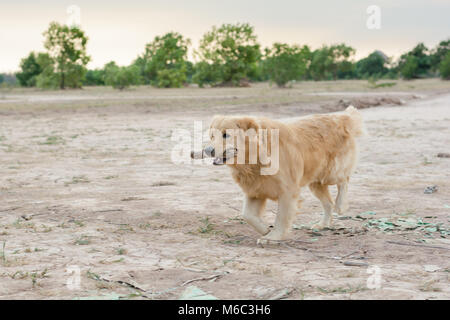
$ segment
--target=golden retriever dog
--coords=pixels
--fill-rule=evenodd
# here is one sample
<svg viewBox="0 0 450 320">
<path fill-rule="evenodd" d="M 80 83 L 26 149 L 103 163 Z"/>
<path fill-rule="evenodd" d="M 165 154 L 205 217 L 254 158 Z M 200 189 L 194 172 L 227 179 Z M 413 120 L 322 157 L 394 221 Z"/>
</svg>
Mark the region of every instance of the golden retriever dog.
<svg viewBox="0 0 450 320">
<path fill-rule="evenodd" d="M 231 116 L 214 116 L 209 130 L 210 144 L 199 153 L 191 153 L 192 158 L 212 157 L 214 165 L 227 165 L 231 170 L 232 177 L 244 192 L 243 219 L 262 235 L 259 243 L 266 243 L 271 240 L 286 240 L 300 203 L 300 188 L 307 186 L 320 201 L 324 211 L 322 220 L 311 228 L 318 229 L 332 227 L 332 211 L 341 214 L 347 210 L 347 188 L 349 180 L 357 162 L 357 137 L 363 134 L 363 122 L 361 114 L 351 105 L 344 112 L 331 114 L 320 114 L 303 117 L 288 123 L 262 118 Z M 278 210 L 273 229 L 261 219 L 267 199 L 278 201 Z M 328 185 L 337 185 L 338 193 L 334 203 L 328 189 Z M 272 166 L 276 170 L 269 170 Z"/>
</svg>

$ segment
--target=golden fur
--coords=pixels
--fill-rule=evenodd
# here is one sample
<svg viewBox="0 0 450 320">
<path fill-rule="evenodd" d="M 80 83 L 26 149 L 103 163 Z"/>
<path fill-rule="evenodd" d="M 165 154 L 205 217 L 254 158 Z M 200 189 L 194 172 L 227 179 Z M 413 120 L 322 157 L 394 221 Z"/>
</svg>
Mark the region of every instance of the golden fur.
<svg viewBox="0 0 450 320">
<path fill-rule="evenodd" d="M 264 236 L 261 240 L 282 240 L 286 238 L 297 210 L 297 204 L 302 186 L 308 186 L 312 192 L 322 203 L 324 210 L 323 219 L 312 228 L 323 228 L 331 226 L 333 207 L 338 214 L 344 212 L 347 208 L 346 194 L 348 181 L 357 162 L 357 144 L 355 138 L 363 134 L 363 121 L 359 112 L 353 107 L 349 107 L 342 113 L 314 115 L 300 118 L 290 123 L 286 123 L 265 118 L 215 116 L 210 127 L 211 145 L 217 150 L 225 150 L 222 137 L 215 136 L 213 132 L 225 132 L 230 129 L 254 130 L 265 129 L 269 130 L 267 146 L 270 151 L 270 129 L 279 129 L 279 171 L 272 175 L 261 175 L 261 168 L 268 166 L 260 163 L 259 158 L 257 164 L 248 164 L 249 137 L 244 137 L 246 149 L 245 164 L 226 163 L 231 169 L 232 176 L 242 189 L 245 195 L 243 214 L 243 218 L 259 232 Z M 278 211 L 274 227 L 272 231 L 267 224 L 262 221 L 261 216 L 264 210 L 267 199 L 278 201 Z M 338 193 L 335 204 L 328 191 L 328 185 L 337 185 Z M 263 147 L 258 144 L 258 148 Z"/>
</svg>

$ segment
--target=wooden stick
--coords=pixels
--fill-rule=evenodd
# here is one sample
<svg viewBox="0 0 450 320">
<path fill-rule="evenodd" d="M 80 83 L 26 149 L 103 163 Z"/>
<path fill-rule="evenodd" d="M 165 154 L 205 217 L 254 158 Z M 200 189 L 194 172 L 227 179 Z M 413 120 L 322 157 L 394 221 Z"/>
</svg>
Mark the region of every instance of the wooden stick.
<svg viewBox="0 0 450 320">
<path fill-rule="evenodd" d="M 403 242 L 395 241 L 386 241 L 386 243 L 399 245 L 408 246 L 413 246 L 417 247 L 430 248 L 438 249 L 449 250 L 450 252 L 450 248 L 444 247 L 439 246 L 429 245 L 416 244 Z"/>
<path fill-rule="evenodd" d="M 356 266 L 360 267 L 369 266 L 369 264 L 365 262 L 359 262 L 347 261 L 343 261 L 343 264 L 346 266 Z"/>
<path fill-rule="evenodd" d="M 184 286 L 190 283 L 198 281 L 203 281 L 215 279 L 220 277 L 224 275 L 225 274 L 218 274 L 208 277 L 199 278 L 193 279 L 186 281 L 185 282 L 180 285 L 183 286 Z"/>
</svg>

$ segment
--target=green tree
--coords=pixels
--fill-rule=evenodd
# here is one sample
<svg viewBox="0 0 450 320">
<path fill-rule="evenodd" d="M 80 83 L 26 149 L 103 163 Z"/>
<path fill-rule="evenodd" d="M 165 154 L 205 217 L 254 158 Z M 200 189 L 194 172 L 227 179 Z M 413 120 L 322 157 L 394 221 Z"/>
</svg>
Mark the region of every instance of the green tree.
<svg viewBox="0 0 450 320">
<path fill-rule="evenodd" d="M 356 76 L 361 79 L 367 79 L 372 77 L 379 78 L 385 75 L 389 70 L 386 66 L 386 61 L 384 57 L 377 51 L 372 53 L 367 57 L 362 59 L 357 62 L 355 68 Z"/>
<path fill-rule="evenodd" d="M 442 59 L 439 70 L 440 74 L 440 75 L 443 79 L 450 80 L 450 52 L 447 52 L 447 53 L 443 59 Z"/>
<path fill-rule="evenodd" d="M 105 78 L 104 80 L 106 85 L 109 85 L 116 89 L 122 90 L 127 88 L 132 85 L 136 85 L 140 84 L 140 72 L 139 68 L 135 65 L 124 67 L 120 67 L 115 64 L 115 62 L 111 62 L 106 64 L 104 68 L 104 72 Z"/>
<path fill-rule="evenodd" d="M 197 67 L 193 80 L 201 86 L 205 84 L 216 85 L 231 85 L 238 86 L 242 84 L 244 80 L 248 79 L 250 75 L 256 68 L 261 55 L 260 46 L 254 33 L 254 28 L 248 24 L 225 24 L 218 28 L 214 27 L 211 31 L 206 33 L 200 41 L 199 49 L 194 53 L 200 62 Z"/>
<path fill-rule="evenodd" d="M 412 79 L 416 78 L 425 77 L 429 75 L 431 67 L 431 58 L 429 54 L 429 50 L 427 48 L 423 43 L 420 43 L 410 51 L 406 53 L 401 56 L 398 64 L 398 68 L 402 76 L 406 79 Z"/>
<path fill-rule="evenodd" d="M 21 72 L 18 72 L 16 75 L 20 85 L 26 87 L 31 87 L 36 85 L 36 78 L 42 71 L 41 67 L 37 61 L 37 55 L 35 52 L 31 52 L 27 57 L 22 59 L 20 65 Z"/>
<path fill-rule="evenodd" d="M 59 86 L 62 90 L 67 86 L 73 88 L 78 88 L 82 86 L 82 81 L 86 72 L 86 65 L 90 59 L 86 52 L 86 47 L 88 39 L 84 32 L 79 28 L 75 26 L 60 25 L 58 22 L 52 22 L 47 31 L 44 32 L 45 39 L 44 46 L 48 50 L 50 55 L 55 62 L 55 71 L 58 75 L 59 82 Z"/>
<path fill-rule="evenodd" d="M 3 74 L 0 74 L 0 84 L 3 83 L 4 79 L 4 78 Z"/>
<path fill-rule="evenodd" d="M 265 48 L 265 59 L 263 65 L 263 70 L 268 76 L 270 81 L 275 83 L 280 87 L 284 87 L 289 81 L 296 80 L 300 80 L 305 75 L 307 68 L 307 64 L 310 58 L 311 53 L 309 47 L 305 46 L 301 47 L 296 45 L 290 46 L 288 44 L 274 43 L 272 48 Z"/>
<path fill-rule="evenodd" d="M 152 42 L 146 45 L 146 49 L 143 57 L 139 58 L 135 63 L 141 70 L 143 69 L 146 79 L 152 84 L 159 87 L 181 87 L 187 81 L 187 54 L 190 43 L 190 39 L 184 39 L 180 33 L 170 32 L 160 37 L 158 35 Z"/>
<path fill-rule="evenodd" d="M 436 47 L 433 51 L 431 55 L 431 68 L 434 72 L 440 68 L 441 63 L 444 59 L 450 50 L 450 38 L 449 40 L 441 41 Z"/>
<path fill-rule="evenodd" d="M 401 74 L 403 78 L 408 80 L 413 79 L 417 77 L 419 73 L 419 65 L 418 58 L 412 55 L 406 57 L 400 68 L 400 74 Z"/>
<path fill-rule="evenodd" d="M 339 45 L 325 46 L 313 52 L 309 69 L 309 74 L 312 79 L 316 80 L 325 80 L 338 79 L 338 72 L 348 72 L 352 67 L 352 65 L 348 59 L 355 53 L 354 49 L 344 44 L 337 44 Z"/>
</svg>

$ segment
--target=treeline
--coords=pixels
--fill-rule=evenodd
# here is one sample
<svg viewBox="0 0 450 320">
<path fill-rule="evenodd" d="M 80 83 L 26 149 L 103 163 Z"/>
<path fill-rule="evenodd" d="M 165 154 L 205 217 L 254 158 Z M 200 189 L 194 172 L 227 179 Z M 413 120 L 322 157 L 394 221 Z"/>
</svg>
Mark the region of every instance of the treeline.
<svg viewBox="0 0 450 320">
<path fill-rule="evenodd" d="M 422 43 L 402 55 L 397 61 L 393 61 L 379 50 L 358 61 L 354 62 L 355 49 L 345 44 L 325 45 L 315 50 L 306 45 L 301 46 L 276 43 L 270 48 L 262 48 L 258 41 L 253 27 L 248 24 L 225 24 L 220 27 L 214 27 L 204 35 L 194 53 L 196 64 L 188 60 L 188 51 L 191 45 L 190 40 L 175 32 L 155 37 L 153 41 L 147 44 L 143 53 L 128 66 L 119 66 L 114 62 L 110 62 L 100 69 L 89 70 L 85 67 L 91 58 L 86 54 L 87 37 L 83 31 L 77 27 L 70 27 L 53 22 L 44 33 L 47 52 L 39 53 L 32 52 L 22 60 L 20 66 L 21 70 L 16 76 L 20 86 L 46 88 L 79 88 L 83 86 L 99 86 L 106 85 L 121 89 L 134 85 L 150 85 L 163 88 L 180 87 L 193 83 L 203 86 L 246 86 L 249 82 L 270 81 L 284 88 L 290 81 L 313 80 L 364 79 L 374 80 L 403 78 L 410 79 L 440 76 L 444 79 L 450 79 L 450 40 L 441 41 L 434 49 L 429 49 Z"/>
</svg>

